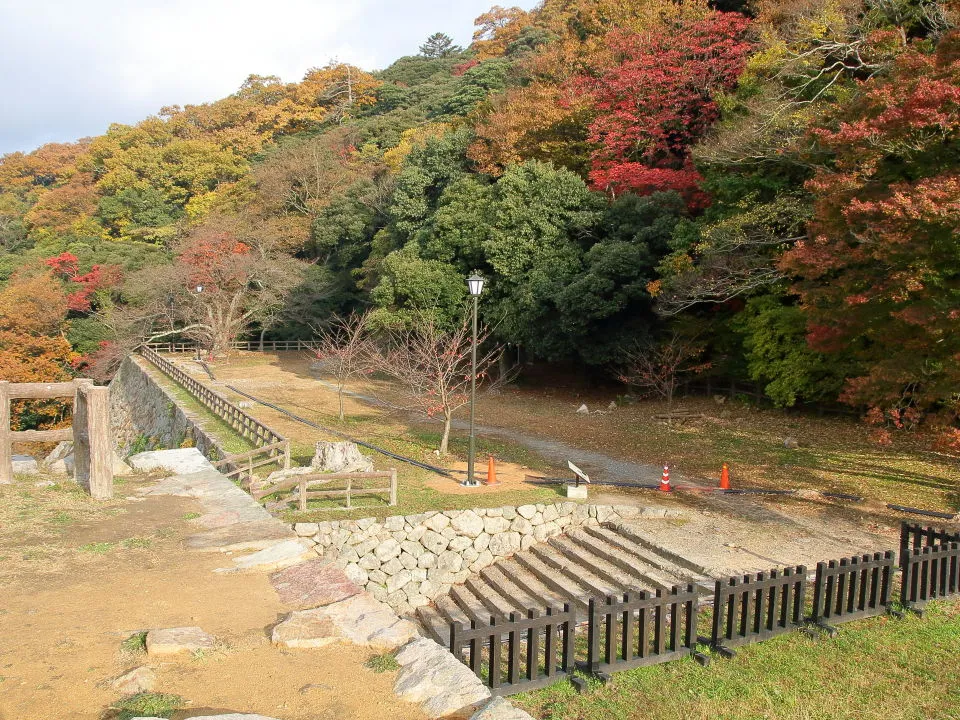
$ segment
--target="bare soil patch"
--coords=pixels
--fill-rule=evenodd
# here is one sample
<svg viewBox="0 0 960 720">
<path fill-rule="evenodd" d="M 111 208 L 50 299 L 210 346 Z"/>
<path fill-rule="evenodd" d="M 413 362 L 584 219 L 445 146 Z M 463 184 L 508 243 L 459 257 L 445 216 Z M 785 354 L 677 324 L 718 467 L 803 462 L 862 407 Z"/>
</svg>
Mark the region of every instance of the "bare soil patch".
<svg viewBox="0 0 960 720">
<path fill-rule="evenodd" d="M 292 720 L 323 718 L 421 718 L 417 707 L 398 701 L 392 693 L 393 673 L 376 674 L 362 666 L 370 653 L 352 646 L 332 646 L 309 651 L 282 651 L 270 645 L 266 630 L 287 612 L 264 574 L 220 574 L 212 571 L 230 563 L 223 554 L 186 551 L 181 538 L 200 529 L 189 519 L 200 509 L 192 500 L 169 497 L 136 498 L 139 482 L 130 482 L 119 489 L 130 496 L 101 505 L 69 489 L 37 488 L 23 479 L 11 486 L 0 486 L 0 557 L 0 596 L 0 717 L 4 720 L 54 717 L 71 720 L 110 717 L 109 708 L 120 696 L 104 682 L 139 664 L 149 663 L 158 673 L 157 691 L 183 696 L 187 710 L 176 717 L 189 717 L 210 709 L 257 713 Z M 197 625 L 218 637 L 215 651 L 173 661 L 157 662 L 121 649 L 121 643 L 133 633 L 151 628 Z M 365 692 L 355 692 L 360 681 Z"/>
</svg>

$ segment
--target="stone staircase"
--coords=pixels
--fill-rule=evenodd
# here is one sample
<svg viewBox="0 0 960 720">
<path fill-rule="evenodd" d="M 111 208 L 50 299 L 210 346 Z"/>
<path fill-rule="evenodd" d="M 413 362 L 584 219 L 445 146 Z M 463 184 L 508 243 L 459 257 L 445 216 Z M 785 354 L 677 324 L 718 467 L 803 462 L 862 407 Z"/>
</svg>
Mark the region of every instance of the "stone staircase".
<svg viewBox="0 0 960 720">
<path fill-rule="evenodd" d="M 658 546 L 654 540 L 641 529 L 620 523 L 587 526 L 556 536 L 485 568 L 462 584 L 453 586 L 447 594 L 436 598 L 432 605 L 417 608 L 417 619 L 427 635 L 443 645 L 449 643 L 449 625 L 451 621 L 469 624 L 472 619 L 487 625 L 493 615 L 507 620 L 511 612 L 526 614 L 528 607 L 543 612 L 546 607 L 561 609 L 568 602 L 585 618 L 589 599 L 635 591 L 669 590 L 674 585 L 696 584 L 704 594 L 712 592 L 713 582 L 706 569 Z"/>
</svg>

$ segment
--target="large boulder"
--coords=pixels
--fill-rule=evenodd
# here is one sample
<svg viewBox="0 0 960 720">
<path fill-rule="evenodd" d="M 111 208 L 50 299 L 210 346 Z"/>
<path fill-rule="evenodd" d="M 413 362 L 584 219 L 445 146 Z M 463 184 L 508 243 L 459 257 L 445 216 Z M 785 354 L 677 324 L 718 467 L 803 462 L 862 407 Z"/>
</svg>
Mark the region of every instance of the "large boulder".
<svg viewBox="0 0 960 720">
<path fill-rule="evenodd" d="M 336 473 L 357 472 L 370 472 L 374 470 L 373 461 L 368 457 L 363 455 L 356 444 L 351 442 L 329 442 L 321 441 L 316 444 L 315 455 L 310 465 L 316 471 Z"/>
<path fill-rule="evenodd" d="M 163 470 L 179 475 L 190 474 L 215 469 L 197 448 L 180 448 L 174 449 L 142 452 L 128 457 L 128 465 L 137 471 L 146 472 L 157 470 Z"/>
</svg>

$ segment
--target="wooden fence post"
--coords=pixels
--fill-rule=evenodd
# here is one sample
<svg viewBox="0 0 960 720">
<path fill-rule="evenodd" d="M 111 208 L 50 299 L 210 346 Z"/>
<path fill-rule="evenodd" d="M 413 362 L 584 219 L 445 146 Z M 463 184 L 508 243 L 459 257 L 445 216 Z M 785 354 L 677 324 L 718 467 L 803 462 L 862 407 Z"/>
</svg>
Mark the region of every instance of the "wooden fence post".
<svg viewBox="0 0 960 720">
<path fill-rule="evenodd" d="M 10 417 L 9 381 L 3 380 L 0 383 L 0 484 L 8 484 L 13 482 L 11 436 Z"/>
<path fill-rule="evenodd" d="M 87 435 L 89 443 L 89 487 L 91 496 L 95 499 L 109 499 L 113 497 L 113 445 L 110 423 L 109 388 L 89 385 L 81 390 L 81 394 L 86 394 L 86 411 Z"/>
<path fill-rule="evenodd" d="M 291 456 L 290 443 L 288 439 L 285 444 L 283 450 L 283 469 L 286 470 L 290 469 L 291 463 Z"/>
<path fill-rule="evenodd" d="M 389 503 L 391 507 L 397 505 L 397 493 L 398 489 L 397 484 L 397 472 L 395 468 L 390 468 L 390 498 Z"/>
<path fill-rule="evenodd" d="M 90 456 L 91 452 L 88 419 L 88 399 L 85 390 L 93 385 L 93 380 L 79 379 L 74 381 L 75 387 L 73 415 L 72 424 L 74 440 L 74 480 L 83 487 L 89 490 L 90 472 Z"/>
</svg>

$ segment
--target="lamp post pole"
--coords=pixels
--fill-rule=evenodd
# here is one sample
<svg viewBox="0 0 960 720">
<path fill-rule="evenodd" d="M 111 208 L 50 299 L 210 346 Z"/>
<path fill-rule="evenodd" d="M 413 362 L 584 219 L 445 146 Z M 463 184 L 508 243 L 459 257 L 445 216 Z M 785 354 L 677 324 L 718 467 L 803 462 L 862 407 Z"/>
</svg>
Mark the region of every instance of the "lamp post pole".
<svg viewBox="0 0 960 720">
<path fill-rule="evenodd" d="M 467 481 L 469 485 L 475 485 L 474 471 L 475 463 L 475 401 L 476 379 L 477 339 L 478 332 L 477 328 L 478 302 L 478 296 L 474 295 L 473 300 L 471 371 L 471 395 L 470 418 L 469 450 L 468 455 Z"/>
<path fill-rule="evenodd" d="M 463 485 L 469 487 L 474 487 L 480 484 L 475 479 L 474 471 L 475 465 L 475 404 L 478 322 L 478 300 L 484 286 L 484 279 L 474 274 L 467 280 L 469 293 L 473 300 L 472 331 L 471 360 L 471 385 L 470 408 L 470 421 L 467 477 Z"/>
</svg>

